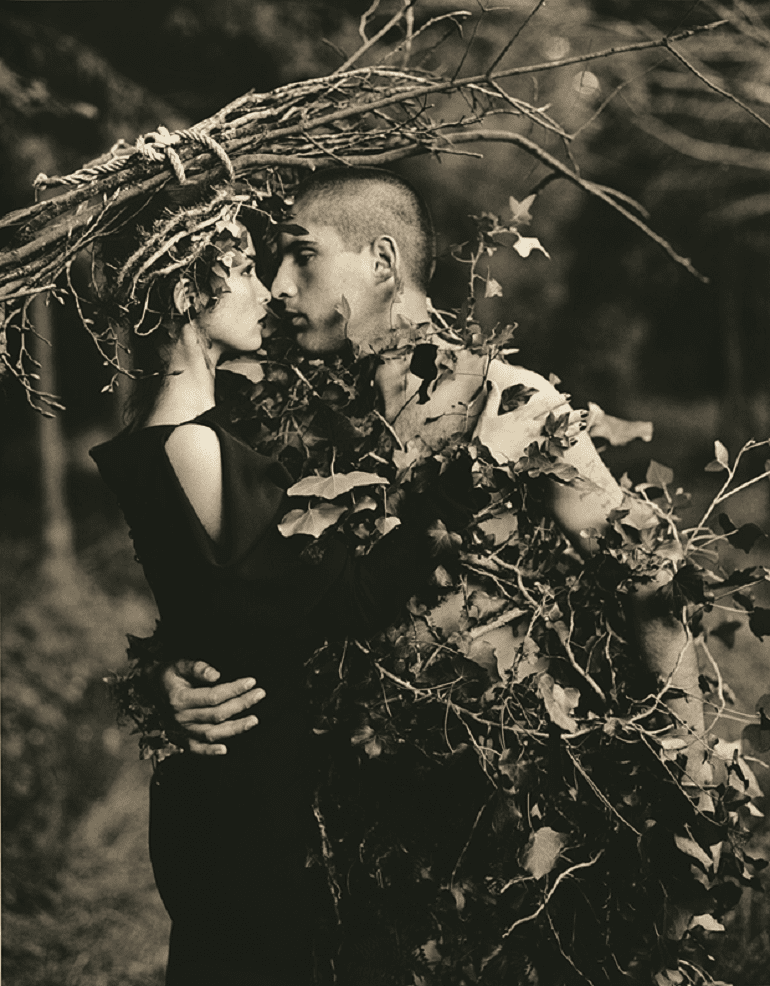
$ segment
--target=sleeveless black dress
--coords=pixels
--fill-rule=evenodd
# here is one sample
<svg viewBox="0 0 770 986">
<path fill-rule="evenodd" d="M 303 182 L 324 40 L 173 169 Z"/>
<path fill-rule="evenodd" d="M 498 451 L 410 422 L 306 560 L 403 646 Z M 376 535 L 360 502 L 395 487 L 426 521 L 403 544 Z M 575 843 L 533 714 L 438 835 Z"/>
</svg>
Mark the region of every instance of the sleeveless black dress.
<svg viewBox="0 0 770 986">
<path fill-rule="evenodd" d="M 299 557 L 309 539 L 303 536 L 283 537 L 275 526 L 287 509 L 286 489 L 292 482 L 282 465 L 256 453 L 230 432 L 216 408 L 194 420 L 217 431 L 223 470 L 224 523 L 221 544 L 213 544 L 189 503 L 164 451 L 174 426 L 160 425 L 124 433 L 91 451 L 103 478 L 118 498 L 160 614 L 170 662 L 178 658 L 203 659 L 220 669 L 223 681 L 251 675 L 267 694 L 256 710 L 260 724 L 228 742 L 227 756 L 174 755 L 161 763 L 151 785 L 150 852 L 158 888 L 172 921 L 167 978 L 168 986 L 309 986 L 313 981 L 311 927 L 315 913 L 327 905 L 310 883 L 306 866 L 308 839 L 314 825 L 308 763 L 311 732 L 303 692 L 303 662 L 323 639 L 370 635 L 386 626 L 436 565 L 425 528 L 438 515 L 457 527 L 458 513 L 467 519 L 470 509 L 442 492 L 413 499 L 410 516 L 364 557 L 353 557 L 341 540 L 333 539 L 316 563 Z"/>
</svg>

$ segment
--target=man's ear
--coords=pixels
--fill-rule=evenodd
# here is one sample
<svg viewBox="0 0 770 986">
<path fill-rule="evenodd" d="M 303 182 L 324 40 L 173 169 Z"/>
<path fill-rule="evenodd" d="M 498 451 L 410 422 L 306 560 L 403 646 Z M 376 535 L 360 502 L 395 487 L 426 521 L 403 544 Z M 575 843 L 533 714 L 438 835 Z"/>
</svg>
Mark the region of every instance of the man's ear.
<svg viewBox="0 0 770 986">
<path fill-rule="evenodd" d="M 397 279 L 400 256 L 397 243 L 391 236 L 383 235 L 372 241 L 372 252 L 374 263 L 375 281 L 383 283 L 392 278 Z"/>
</svg>

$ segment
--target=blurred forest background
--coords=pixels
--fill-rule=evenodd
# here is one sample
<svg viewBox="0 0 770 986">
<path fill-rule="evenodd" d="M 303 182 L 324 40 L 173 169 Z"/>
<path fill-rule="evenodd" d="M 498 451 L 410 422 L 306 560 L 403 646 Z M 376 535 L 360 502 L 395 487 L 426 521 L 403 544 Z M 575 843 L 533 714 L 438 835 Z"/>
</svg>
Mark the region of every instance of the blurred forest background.
<svg viewBox="0 0 770 986">
<path fill-rule="evenodd" d="M 517 321 L 521 363 L 557 376 L 579 407 L 592 399 L 614 416 L 654 421 L 654 441 L 607 453 L 611 467 L 640 481 L 651 457 L 674 468 L 678 482 L 693 494 L 692 520 L 717 491 L 720 476 L 703 472 L 718 437 L 734 456 L 745 440 L 770 435 L 770 131 L 742 107 L 719 95 L 663 49 L 530 75 L 505 85 L 544 106 L 575 136 L 570 146 L 585 176 L 636 197 L 650 212 L 650 223 L 711 280 L 706 286 L 678 267 L 626 220 L 565 182 L 551 182 L 536 199 L 532 230 L 553 258 L 496 255 L 494 273 L 504 293 L 480 303 L 484 319 Z M 17 986 L 151 986 L 162 982 L 168 922 L 153 885 L 146 848 L 148 763 L 138 762 L 136 741 L 116 725 L 102 677 L 122 665 L 126 633 L 150 633 L 155 614 L 116 504 L 99 479 L 86 451 L 121 428 L 120 394 L 99 393 L 111 377 L 67 307 L 39 305 L 35 323 L 56 345 L 39 347 L 45 389 L 62 395 L 67 411 L 47 420 L 28 407 L 20 388 L 9 382 L 3 390 L 0 586 L 3 612 L 3 848 L 4 980 Z M 370 4 L 356 0 L 131 0 L 28 1 L 0 6 L 0 212 L 28 205 L 37 173 L 65 174 L 107 150 L 120 136 L 128 141 L 163 124 L 170 129 L 191 125 L 251 88 L 260 90 L 333 71 L 359 44 L 358 19 Z M 679 46 L 700 73 L 770 121 L 770 3 L 759 0 L 550 0 L 525 24 L 537 0 L 470 1 L 463 36 L 453 32 L 430 67 L 456 66 L 467 46 L 463 73 L 482 70 L 518 28 L 523 28 L 500 66 L 537 63 L 654 37 L 725 16 L 731 25 Z M 472 215 L 506 212 L 509 196 L 524 199 L 546 172 L 515 147 L 496 145 L 476 157 L 414 160 L 399 166 L 430 202 L 442 243 L 433 299 L 443 307 L 461 304 L 463 284 L 448 247 L 473 235 Z M 721 977 L 740 986 L 757 986 L 770 980 L 770 904 L 754 892 L 745 897 L 724 937 L 714 941 Z M 770 648 L 740 627 L 732 648 L 713 637 L 713 649 L 740 708 L 749 711 L 770 687 Z M 730 518 L 769 528 L 768 482 L 762 482 L 732 504 Z M 727 569 L 770 563 L 770 543 L 764 537 L 750 553 L 725 552 Z M 443 0 L 422 0 L 417 21 L 457 8 Z M 756 853 L 770 855 L 768 825 L 759 820 Z M 375 26 L 396 8 L 387 0 L 373 20 Z M 737 739 L 740 725 L 721 724 L 724 738 Z M 762 471 L 762 455 L 747 462 L 748 472 Z"/>
</svg>

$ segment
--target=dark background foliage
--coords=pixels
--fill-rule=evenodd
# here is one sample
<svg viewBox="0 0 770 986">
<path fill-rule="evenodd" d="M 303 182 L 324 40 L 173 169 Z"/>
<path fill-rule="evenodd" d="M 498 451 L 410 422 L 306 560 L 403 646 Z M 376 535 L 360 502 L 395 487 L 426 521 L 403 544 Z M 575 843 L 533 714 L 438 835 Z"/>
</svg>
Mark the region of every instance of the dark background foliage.
<svg viewBox="0 0 770 986">
<path fill-rule="evenodd" d="M 631 225 L 560 181 L 547 186 L 535 203 L 533 228 L 553 258 L 494 258 L 504 295 L 482 303 L 487 320 L 516 321 L 523 364 L 559 375 L 580 406 L 592 399 L 617 416 L 654 420 L 656 439 L 613 454 L 612 467 L 641 479 L 650 457 L 668 463 L 699 504 L 715 491 L 717 479 L 701 474 L 719 436 L 734 454 L 747 437 L 765 438 L 770 430 L 768 131 L 659 51 L 654 58 L 605 61 L 544 74 L 517 83 L 522 97 L 548 104 L 569 130 L 583 128 L 574 148 L 586 175 L 636 197 L 651 212 L 651 223 L 712 280 L 704 286 L 675 266 Z M 151 630 L 153 613 L 116 508 L 89 463 L 86 449 L 120 427 L 120 396 L 99 393 L 109 377 L 67 308 L 55 310 L 53 379 L 69 410 L 55 422 L 40 420 L 11 384 L 0 397 L 3 421 L 0 584 L 4 615 L 4 878 L 6 974 L 18 984 L 159 982 L 167 920 L 152 887 L 144 846 L 146 764 L 135 763 L 135 742 L 116 730 L 100 677 L 123 662 L 123 635 Z M 262 89 L 330 72 L 359 45 L 358 19 L 369 3 L 261 0 L 49 1 L 29 0 L 0 7 L 0 211 L 27 205 L 36 173 L 66 174 L 122 137 L 130 141 L 161 123 L 171 128 L 192 124 L 250 88 Z M 685 50 L 707 76 L 715 77 L 767 118 L 770 99 L 768 5 L 761 2 L 696 3 L 689 0 L 567 0 L 544 7 L 522 31 L 503 64 L 526 64 L 619 44 L 723 16 L 739 17 L 740 26 Z M 505 211 L 509 194 L 523 199 L 544 173 L 519 150 L 492 148 L 482 163 L 466 157 L 414 161 L 402 166 L 432 204 L 443 253 L 472 233 L 471 214 Z M 770 958 L 767 904 L 748 896 L 722 946 L 724 977 L 747 986 L 764 982 Z M 448 40 L 448 63 L 472 40 L 465 71 L 484 65 L 537 4 L 510 0 L 480 17 L 481 5 L 469 4 L 480 25 Z M 739 629 L 736 648 L 718 651 L 724 674 L 747 710 L 767 688 L 769 651 Z M 434 283 L 436 300 L 449 305 L 461 301 L 457 267 L 444 255 Z M 767 484 L 740 501 L 731 513 L 735 522 L 768 520 Z M 663 121 L 678 134 L 667 144 L 650 132 L 651 120 Z M 768 560 L 766 539 L 738 567 Z M 452 8 L 440 0 L 423 5 L 430 16 Z M 597 118 L 593 115 L 618 86 L 623 86 Z"/>
</svg>

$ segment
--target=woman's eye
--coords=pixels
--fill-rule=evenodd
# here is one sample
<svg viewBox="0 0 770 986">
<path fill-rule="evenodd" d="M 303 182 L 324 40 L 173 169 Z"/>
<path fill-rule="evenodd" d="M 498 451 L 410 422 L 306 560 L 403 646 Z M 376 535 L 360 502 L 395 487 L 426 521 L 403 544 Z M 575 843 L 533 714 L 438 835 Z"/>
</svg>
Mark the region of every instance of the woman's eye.
<svg viewBox="0 0 770 986">
<path fill-rule="evenodd" d="M 297 254 L 297 263 L 301 266 L 305 266 L 316 255 L 311 251 L 304 251 Z"/>
<path fill-rule="evenodd" d="M 252 265 L 250 265 L 241 272 L 241 276 L 248 277 L 255 275 L 255 267 Z"/>
</svg>

